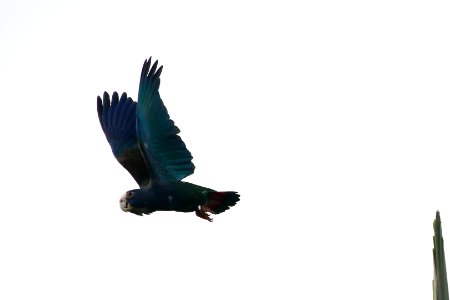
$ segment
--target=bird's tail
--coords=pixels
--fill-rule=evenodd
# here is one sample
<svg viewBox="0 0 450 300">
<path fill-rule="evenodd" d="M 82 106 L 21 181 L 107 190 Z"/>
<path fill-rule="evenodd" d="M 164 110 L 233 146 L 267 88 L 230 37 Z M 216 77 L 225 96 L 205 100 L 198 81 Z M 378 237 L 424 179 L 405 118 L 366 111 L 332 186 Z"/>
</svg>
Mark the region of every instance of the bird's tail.
<svg viewBox="0 0 450 300">
<path fill-rule="evenodd" d="M 213 220 L 209 217 L 209 213 L 219 214 L 227 210 L 231 207 L 235 205 L 239 200 L 240 195 L 236 192 L 207 192 L 207 198 L 206 203 L 200 206 L 196 213 L 200 217 L 209 221 Z"/>
</svg>

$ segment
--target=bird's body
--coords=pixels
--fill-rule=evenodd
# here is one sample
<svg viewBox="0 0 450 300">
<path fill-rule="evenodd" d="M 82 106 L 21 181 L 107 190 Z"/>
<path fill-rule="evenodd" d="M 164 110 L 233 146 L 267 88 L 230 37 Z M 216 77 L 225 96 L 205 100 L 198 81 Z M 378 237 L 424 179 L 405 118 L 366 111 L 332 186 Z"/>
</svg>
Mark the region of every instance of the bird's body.
<svg viewBox="0 0 450 300">
<path fill-rule="evenodd" d="M 141 212 L 145 214 L 157 211 L 167 211 L 190 212 L 195 211 L 198 207 L 206 202 L 206 194 L 213 190 L 186 182 L 178 181 L 168 181 L 166 182 L 158 182 L 148 189 L 142 189 L 142 194 L 145 212 Z M 121 206 L 125 211 L 128 209 L 125 204 Z M 133 192 L 139 195 L 140 190 L 134 190 Z"/>
<path fill-rule="evenodd" d="M 197 216 L 210 221 L 209 213 L 219 214 L 237 203 L 239 196 L 236 192 L 217 192 L 211 189 L 181 181 L 185 177 L 193 173 L 195 168 L 192 162 L 192 156 L 178 134 L 179 130 L 171 119 L 159 95 L 158 91 L 162 66 L 156 71 L 157 61 L 151 67 L 151 59 L 144 62 L 140 80 L 138 102 L 135 102 L 124 93 L 119 99 L 118 94 L 114 92 L 110 101 L 108 93 L 104 92 L 103 99 L 97 97 L 97 107 L 100 123 L 115 157 L 124 168 L 128 170 L 139 185 L 140 189 L 131 190 L 124 194 L 120 201 L 122 210 L 139 215 L 147 214 L 158 211 L 196 212 Z"/>
</svg>

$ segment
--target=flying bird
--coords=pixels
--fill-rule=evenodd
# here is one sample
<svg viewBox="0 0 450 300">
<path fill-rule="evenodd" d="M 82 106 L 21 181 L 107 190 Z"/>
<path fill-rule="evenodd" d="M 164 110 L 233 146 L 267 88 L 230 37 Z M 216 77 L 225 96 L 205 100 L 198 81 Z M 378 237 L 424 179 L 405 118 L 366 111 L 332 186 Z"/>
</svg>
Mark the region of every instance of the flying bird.
<svg viewBox="0 0 450 300">
<path fill-rule="evenodd" d="M 171 119 L 159 93 L 160 77 L 162 66 L 157 69 L 158 63 L 157 59 L 152 66 L 151 57 L 143 63 L 140 79 L 137 103 L 124 93 L 119 97 L 117 92 L 113 93 L 111 99 L 108 93 L 104 91 L 103 98 L 97 96 L 97 110 L 100 123 L 103 131 L 115 157 L 122 166 L 128 171 L 141 188 L 128 191 L 120 198 L 120 206 L 123 211 L 139 215 L 148 214 L 157 211 L 195 212 L 197 216 L 212 222 L 211 214 L 220 214 L 236 204 L 239 200 L 239 193 L 231 191 L 221 192 L 180 180 L 194 173 L 195 167 L 192 161 L 192 156 L 179 135 L 180 131 Z"/>
</svg>

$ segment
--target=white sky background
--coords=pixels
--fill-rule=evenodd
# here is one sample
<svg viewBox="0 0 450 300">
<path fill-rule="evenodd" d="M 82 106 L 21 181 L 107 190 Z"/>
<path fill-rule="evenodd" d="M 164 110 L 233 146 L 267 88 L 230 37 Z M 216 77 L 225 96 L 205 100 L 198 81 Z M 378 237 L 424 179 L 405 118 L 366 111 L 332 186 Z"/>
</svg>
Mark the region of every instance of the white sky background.
<svg viewBox="0 0 450 300">
<path fill-rule="evenodd" d="M 79 1 L 71 4 L 58 1 L 0 1 L 0 61 L 2 160 L 2 208 L 0 212 L 0 299 L 432 299 L 432 223 L 436 209 L 442 210 L 444 237 L 450 240 L 450 68 L 450 6 L 447 1 L 279 1 L 275 4 L 232 1 L 220 5 L 207 1 L 138 1 Z M 220 190 L 239 190 L 242 201 L 210 224 L 191 213 L 158 212 L 143 218 L 121 212 L 118 197 L 137 186 L 129 174 L 115 161 L 97 120 L 96 95 L 115 90 L 136 99 L 141 65 L 150 54 L 164 65 L 160 91 L 171 116 L 181 130 L 181 135 L 194 157 L 196 171 L 187 181 Z"/>
</svg>

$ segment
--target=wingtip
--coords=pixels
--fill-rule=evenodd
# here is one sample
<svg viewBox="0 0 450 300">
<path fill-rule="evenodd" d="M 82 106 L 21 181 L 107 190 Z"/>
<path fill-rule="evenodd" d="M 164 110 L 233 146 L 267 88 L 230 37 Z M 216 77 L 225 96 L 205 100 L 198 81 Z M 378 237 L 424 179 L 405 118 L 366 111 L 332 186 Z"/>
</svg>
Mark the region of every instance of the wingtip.
<svg viewBox="0 0 450 300">
<path fill-rule="evenodd" d="M 97 110 L 99 118 L 101 118 L 101 115 L 103 111 L 103 105 L 102 100 L 100 96 L 97 96 Z"/>
<path fill-rule="evenodd" d="M 124 92 L 121 94 L 120 101 L 124 102 L 122 101 L 126 101 L 127 97 L 127 93 L 125 92 Z"/>
<path fill-rule="evenodd" d="M 150 64 L 151 64 L 151 57 L 150 55 L 149 59 L 145 59 L 144 63 L 142 67 L 141 75 L 141 79 L 140 79 L 142 83 L 142 80 L 147 76 Z"/>
<path fill-rule="evenodd" d="M 152 57 L 150 56 L 145 62 L 147 66 L 146 67 L 147 72 L 148 70 L 151 65 Z"/>
<path fill-rule="evenodd" d="M 156 78 L 159 78 L 160 74 L 161 74 L 163 69 L 163 65 L 161 65 L 156 72 L 155 75 Z"/>
<path fill-rule="evenodd" d="M 149 81 L 150 80 L 155 76 L 153 76 L 155 73 L 156 69 L 158 65 L 158 60 L 156 60 L 151 66 L 150 70 L 147 75 Z"/>
<path fill-rule="evenodd" d="M 112 99 L 111 106 L 114 107 L 118 104 L 119 98 L 118 94 L 115 90 L 112 95 Z"/>
</svg>

